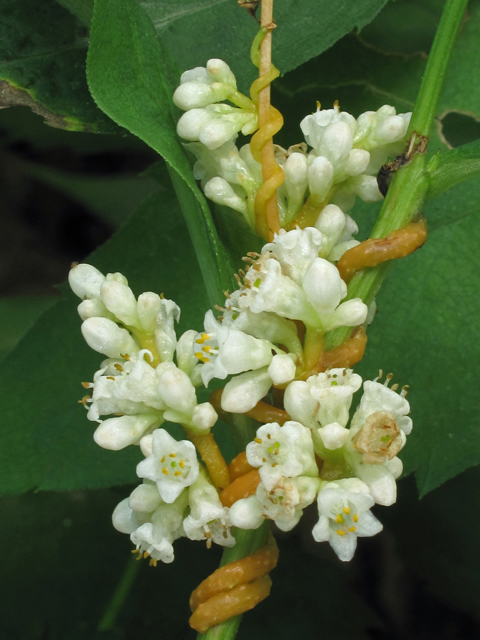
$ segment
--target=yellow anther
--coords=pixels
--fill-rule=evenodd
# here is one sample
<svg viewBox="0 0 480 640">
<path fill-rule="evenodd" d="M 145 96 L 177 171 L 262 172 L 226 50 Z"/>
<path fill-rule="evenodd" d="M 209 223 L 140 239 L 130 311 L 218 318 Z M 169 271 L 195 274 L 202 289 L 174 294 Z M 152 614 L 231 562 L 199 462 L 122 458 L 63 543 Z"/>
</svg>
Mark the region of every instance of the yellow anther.
<svg viewBox="0 0 480 640">
<path fill-rule="evenodd" d="M 353 526 L 349 528 L 349 532 L 353 532 L 357 529 L 355 528 L 357 527 Z"/>
<path fill-rule="evenodd" d="M 258 438 L 255 438 L 254 441 L 259 444 L 263 443 L 262 442 L 262 439 Z"/>
<path fill-rule="evenodd" d="M 340 514 L 338 514 L 335 519 L 335 521 L 338 525 L 339 524 L 344 522 L 344 519 L 342 515 Z"/>
<path fill-rule="evenodd" d="M 167 457 L 163 456 L 160 461 L 162 464 L 165 460 L 166 458 Z"/>
<path fill-rule="evenodd" d="M 203 347 L 203 351 L 207 353 L 209 353 L 212 349 L 213 348 L 209 345 L 207 345 Z"/>
<path fill-rule="evenodd" d="M 156 567 L 157 565 L 157 560 L 153 558 L 151 558 L 149 564 L 151 566 Z"/>
<path fill-rule="evenodd" d="M 130 551 L 132 552 L 130 553 L 134 554 L 139 552 L 139 549 L 137 548 Z"/>
<path fill-rule="evenodd" d="M 339 529 L 335 532 L 337 532 L 337 534 L 343 537 L 345 534 L 345 532 L 343 530 Z"/>
<path fill-rule="evenodd" d="M 207 333 L 202 333 L 201 336 L 204 340 L 206 340 L 210 339 L 210 335 Z"/>
<path fill-rule="evenodd" d="M 169 471 L 164 467 L 162 470 L 163 474 L 168 475 L 169 473 Z"/>
<path fill-rule="evenodd" d="M 87 382 L 82 382 L 81 385 L 86 389 L 90 388 L 91 387 L 91 383 Z"/>
<path fill-rule="evenodd" d="M 115 378 L 116 377 L 111 376 L 107 376 L 106 379 L 111 380 L 113 380 L 114 382 Z"/>
<path fill-rule="evenodd" d="M 130 360 L 130 356 L 127 354 L 120 354 L 120 357 L 128 361 Z"/>
<path fill-rule="evenodd" d="M 318 110 L 322 109 L 321 108 L 321 104 L 320 101 L 316 100 L 316 105 Z"/>
<path fill-rule="evenodd" d="M 123 372 L 123 369 L 121 365 L 117 363 L 114 366 L 115 369 L 121 372 Z"/>
<path fill-rule="evenodd" d="M 176 471 L 174 474 L 175 477 L 181 476 L 182 474 L 182 472 L 180 471 Z"/>
<path fill-rule="evenodd" d="M 204 357 L 202 352 L 197 352 L 193 355 L 195 355 L 195 357 L 201 360 L 203 360 L 203 356 Z"/>
<path fill-rule="evenodd" d="M 278 462 L 277 464 L 276 462 L 271 465 L 273 467 L 274 467 L 278 466 Z"/>
<path fill-rule="evenodd" d="M 148 551 L 145 551 L 143 555 L 143 558 L 146 559 L 148 558 L 150 554 L 149 553 Z"/>
<path fill-rule="evenodd" d="M 181 459 L 179 463 L 178 464 L 182 467 L 180 468 L 185 469 L 185 462 L 182 460 Z"/>
<path fill-rule="evenodd" d="M 358 516 L 359 515 L 355 514 L 353 516 L 353 520 L 356 524 L 358 521 Z"/>
<path fill-rule="evenodd" d="M 176 453 L 170 453 L 169 456 L 170 457 L 172 458 L 176 457 Z"/>
<path fill-rule="evenodd" d="M 348 507 L 343 507 L 343 511 L 346 515 L 350 514 L 351 508 L 347 506 Z"/>
</svg>

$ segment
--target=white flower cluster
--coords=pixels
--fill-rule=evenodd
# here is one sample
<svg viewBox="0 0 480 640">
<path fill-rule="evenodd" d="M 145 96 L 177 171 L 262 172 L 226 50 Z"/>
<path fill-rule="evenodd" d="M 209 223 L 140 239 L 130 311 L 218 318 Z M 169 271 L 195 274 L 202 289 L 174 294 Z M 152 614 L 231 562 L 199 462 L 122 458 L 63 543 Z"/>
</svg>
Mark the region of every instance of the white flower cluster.
<svg viewBox="0 0 480 640">
<path fill-rule="evenodd" d="M 104 448 L 118 450 L 132 444 L 138 444 L 142 436 L 161 425 L 166 420 L 186 425 L 194 432 L 207 432 L 216 423 L 217 415 L 210 403 L 197 403 L 195 386 L 200 383 L 200 368 L 192 351 L 196 331 L 186 331 L 177 342 L 173 323 L 180 318 L 180 310 L 175 303 L 150 292 L 141 294 L 137 301 L 124 276 L 118 273 L 105 276 L 90 264 L 80 264 L 71 268 L 69 282 L 74 292 L 83 299 L 78 308 L 82 320 L 82 333 L 90 347 L 108 357 L 95 374 L 93 383 L 84 383 L 84 387 L 92 389 L 92 396 L 84 402 L 89 405 L 87 418 L 100 423 L 94 435 L 95 441 Z M 101 421 L 100 416 L 113 416 Z M 172 361 L 176 354 L 177 365 Z"/>
<path fill-rule="evenodd" d="M 254 132 L 258 126 L 258 116 L 254 105 L 248 98 L 238 93 L 235 76 L 226 63 L 218 59 L 212 59 L 207 62 L 207 66 L 194 68 L 183 73 L 180 80 L 180 85 L 176 90 L 173 97 L 174 104 L 186 112 L 180 119 L 177 126 L 178 135 L 184 139 L 191 141 L 199 141 L 208 149 L 215 150 L 233 137 L 240 131 L 246 135 Z M 233 107 L 221 101 L 228 100 L 237 106 Z"/>
<path fill-rule="evenodd" d="M 265 245 L 261 254 L 251 258 L 252 263 L 243 278 L 243 286 L 226 298 L 224 314 L 220 321 L 216 321 L 211 310 L 205 316 L 205 331 L 195 338 L 195 354 L 203 364 L 201 375 L 206 386 L 212 377 L 224 379 L 229 375 L 235 376 L 225 385 L 222 396 L 222 407 L 226 412 L 243 413 L 250 411 L 269 391 L 272 385 L 285 385 L 294 379 L 298 369 L 303 365 L 304 353 L 294 321 L 302 321 L 308 330 L 322 334 L 341 326 L 358 326 L 366 321 L 368 307 L 358 298 L 341 303 L 348 291 L 335 265 L 320 256 L 324 241 L 330 251 L 333 239 L 317 229 L 309 227 L 303 230 L 281 231 L 272 242 Z"/>
<path fill-rule="evenodd" d="M 259 469 L 261 480 L 255 495 L 237 501 L 230 509 L 230 519 L 233 525 L 245 529 L 258 528 L 265 518 L 273 520 L 280 529 L 288 531 L 298 523 L 305 507 L 317 500 L 319 519 L 312 532 L 316 541 L 328 541 L 341 560 L 348 561 L 353 557 L 358 537 L 372 536 L 382 530 L 382 526 L 369 510 L 376 503 L 387 507 L 396 501 L 396 480 L 402 472 L 402 463 L 396 455 L 404 445 L 412 427 L 411 419 L 406 416 L 410 408 L 406 398 L 388 387 L 389 376 L 385 385 L 375 381 L 366 381 L 362 398 L 348 429 L 349 413 L 354 393 L 361 386 L 362 378 L 348 369 L 341 368 L 311 376 L 305 381 L 294 381 L 286 388 L 285 409 L 293 419 L 280 426 L 274 423 L 259 427 L 255 440 L 248 445 L 246 451 L 249 464 Z M 317 466 L 315 456 L 323 462 Z"/>
<path fill-rule="evenodd" d="M 281 227 L 285 226 L 293 220 L 307 200 L 314 206 L 321 207 L 329 203 L 338 205 L 344 213 L 352 207 L 357 195 L 366 202 L 374 202 L 382 198 L 375 176 L 388 157 L 395 157 L 403 150 L 411 113 L 397 114 L 394 107 L 385 105 L 376 111 L 365 112 L 356 119 L 349 113 L 340 111 L 337 103 L 333 109 L 321 110 L 305 117 L 300 124 L 306 142 L 291 146 L 288 150 L 275 145 L 275 156 L 285 175 L 285 180 L 277 192 Z M 174 96 L 175 104 L 188 112 L 179 119 L 177 130 L 179 137 L 192 142 L 185 146 L 198 158 L 194 168 L 194 177 L 200 181 L 206 196 L 213 201 L 240 212 L 253 229 L 255 224 L 254 206 L 255 196 L 262 183 L 261 165 L 254 160 L 248 143 L 238 149 L 235 143 L 239 130 L 244 134 L 254 133 L 258 125 L 256 113 L 247 102 L 247 108 L 235 108 L 218 102 L 225 99 L 234 100 L 237 95 L 235 78 L 228 65 L 220 60 L 209 60 L 206 69 L 200 67 L 184 73 Z"/>
</svg>

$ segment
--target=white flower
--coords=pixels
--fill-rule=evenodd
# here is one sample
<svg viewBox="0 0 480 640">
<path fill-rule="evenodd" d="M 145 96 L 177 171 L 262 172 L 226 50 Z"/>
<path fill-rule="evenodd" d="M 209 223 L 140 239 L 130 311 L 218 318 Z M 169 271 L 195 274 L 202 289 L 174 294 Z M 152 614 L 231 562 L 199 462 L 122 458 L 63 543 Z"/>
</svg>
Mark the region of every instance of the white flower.
<svg viewBox="0 0 480 640">
<path fill-rule="evenodd" d="M 305 274 L 315 258 L 317 258 L 322 246 L 322 234 L 316 229 L 312 227 L 308 227 L 305 229 L 298 229 L 287 232 L 283 229 L 277 234 L 272 242 L 265 245 L 262 249 L 262 253 L 270 252 L 275 259 L 281 264 L 283 273 L 291 278 L 297 284 L 301 285 Z"/>
<path fill-rule="evenodd" d="M 368 486 L 355 478 L 326 483 L 318 495 L 319 520 L 312 531 L 314 539 L 319 542 L 328 541 L 341 561 L 348 561 L 352 559 L 357 545 L 357 537 L 370 537 L 381 531 L 383 527 L 379 521 L 369 512 L 375 501 L 370 494 Z"/>
<path fill-rule="evenodd" d="M 284 531 L 289 531 L 295 527 L 303 513 L 303 509 L 314 501 L 319 487 L 319 479 L 301 476 L 293 478 L 282 478 L 271 490 L 267 490 L 263 482 L 258 485 L 255 496 L 240 500 L 233 504 L 230 510 L 231 521 L 234 526 L 246 529 L 255 528 L 266 518 L 274 520 L 277 527 Z"/>
<path fill-rule="evenodd" d="M 281 427 L 278 423 L 265 424 L 257 430 L 257 436 L 254 441 L 248 444 L 246 448 L 247 460 L 254 467 L 259 467 L 260 476 L 267 490 L 272 490 L 282 477 L 313 476 L 318 476 L 318 468 L 315 461 L 312 438 L 309 430 L 298 422 L 288 421 Z"/>
<path fill-rule="evenodd" d="M 69 284 L 73 292 L 81 299 L 99 299 L 101 286 L 105 280 L 105 277 L 99 270 L 92 266 L 87 264 L 76 264 L 70 271 L 68 277 Z"/>
<path fill-rule="evenodd" d="M 341 448 L 345 443 L 349 436 L 349 430 L 336 422 L 332 423 L 320 428 L 317 431 L 325 448 L 329 450 L 333 450 Z"/>
<path fill-rule="evenodd" d="M 131 533 L 130 537 L 138 552 L 145 557 L 151 556 L 151 563 L 155 566 L 157 561 L 161 561 L 165 563 L 171 563 L 174 559 L 174 553 L 172 543 L 177 539 L 184 536 L 183 524 L 183 520 L 188 498 L 186 493 L 181 496 L 172 504 L 162 504 L 150 515 L 149 520 L 140 526 Z"/>
<path fill-rule="evenodd" d="M 236 543 L 230 531 L 230 522 L 228 516 L 228 509 L 222 506 L 216 489 L 207 479 L 206 474 L 202 471 L 196 481 L 189 489 L 189 495 L 190 513 L 184 521 L 183 526 L 187 537 L 192 540 L 206 540 L 208 548 L 213 542 L 222 546 L 232 546 Z"/>
<path fill-rule="evenodd" d="M 358 408 L 352 419 L 349 439 L 347 443 L 348 461 L 353 468 L 356 475 L 368 485 L 376 503 L 387 506 L 395 503 L 397 493 L 395 481 L 403 471 L 401 461 L 395 457 L 406 441 L 406 436 L 412 431 L 412 421 L 407 415 L 411 409 L 405 397 L 388 388 L 389 376 L 385 385 L 372 381 L 365 381 L 364 392 Z"/>
<path fill-rule="evenodd" d="M 102 368 L 94 376 L 92 402 L 87 415 L 89 420 L 96 421 L 101 415 L 124 414 L 131 415 L 156 413 L 152 410 L 162 411 L 167 408 L 158 391 L 158 376 L 155 370 L 144 360 L 144 355 L 151 355 L 147 350 L 143 350 L 126 360 L 105 361 Z"/>
<path fill-rule="evenodd" d="M 339 368 L 308 377 L 306 382 L 296 381 L 287 387 L 284 400 L 285 408 L 291 417 L 314 429 L 337 423 L 343 428 L 347 425 L 349 418 L 349 411 L 354 393 L 360 388 L 362 381 L 361 377 L 350 369 Z"/>
<path fill-rule="evenodd" d="M 160 301 L 160 308 L 155 320 L 154 333 L 155 343 L 159 354 L 162 361 L 171 361 L 175 350 L 177 341 L 174 327 L 174 323 L 180 321 L 180 308 L 171 300 L 162 298 Z"/>
<path fill-rule="evenodd" d="M 178 442 L 163 429 L 158 429 L 153 432 L 153 445 L 152 454 L 137 465 L 137 475 L 141 478 L 146 478 L 156 483 L 160 495 L 166 503 L 173 503 L 186 487 L 191 486 L 199 476 L 199 465 L 197 460 L 195 446 L 190 442 L 185 440 Z"/>
<path fill-rule="evenodd" d="M 273 345 L 265 340 L 260 340 L 235 329 L 220 325 L 215 319 L 212 311 L 207 311 L 205 318 L 205 332 L 198 335 L 195 341 L 196 356 L 204 363 L 201 373 L 205 387 L 213 377 L 224 379 L 230 374 L 235 374 L 251 370 L 256 370 L 269 365 L 273 356 L 272 351 Z"/>
</svg>

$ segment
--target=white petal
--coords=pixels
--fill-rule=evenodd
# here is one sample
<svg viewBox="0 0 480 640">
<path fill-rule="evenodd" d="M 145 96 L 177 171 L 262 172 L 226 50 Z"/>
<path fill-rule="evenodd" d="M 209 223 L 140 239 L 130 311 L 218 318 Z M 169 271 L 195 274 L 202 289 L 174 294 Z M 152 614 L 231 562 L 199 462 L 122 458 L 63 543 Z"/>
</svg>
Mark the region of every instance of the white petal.
<svg viewBox="0 0 480 640">
<path fill-rule="evenodd" d="M 273 384 L 283 384 L 291 381 L 295 377 L 296 367 L 294 362 L 290 356 L 286 354 L 274 356 L 268 368 L 268 373 L 272 380 Z"/>
<path fill-rule="evenodd" d="M 334 169 L 330 161 L 322 156 L 320 156 L 315 158 L 308 168 L 308 180 L 310 191 L 322 199 L 326 197 L 332 185 L 333 181 Z"/>
<path fill-rule="evenodd" d="M 108 310 L 126 325 L 133 326 L 141 329 L 137 312 L 137 302 L 131 289 L 123 284 L 113 280 L 107 280 L 102 284 L 100 292 L 102 300 Z"/>
<path fill-rule="evenodd" d="M 355 469 L 357 476 L 369 486 L 372 495 L 376 503 L 385 506 L 390 506 L 396 502 L 397 490 L 395 480 L 393 476 L 384 465 L 380 465 L 358 464 Z"/>
<path fill-rule="evenodd" d="M 375 535 L 383 530 L 383 526 L 375 516 L 369 511 L 367 511 L 360 516 L 357 524 L 355 534 L 361 537 L 370 537 Z"/>
<path fill-rule="evenodd" d="M 344 445 L 349 435 L 349 430 L 335 422 L 317 430 L 326 449 L 333 450 L 340 448 Z"/>
<path fill-rule="evenodd" d="M 357 536 L 350 533 L 342 536 L 335 532 L 330 536 L 329 543 L 341 561 L 350 561 L 353 557 L 357 544 Z"/>
<path fill-rule="evenodd" d="M 320 515 L 319 522 L 313 527 L 312 534 L 315 540 L 318 542 L 328 541 L 330 538 L 330 533 L 329 520 L 325 515 Z"/>
<path fill-rule="evenodd" d="M 134 511 L 149 513 L 155 511 L 160 505 L 162 501 L 158 492 L 156 485 L 152 484 L 146 484 L 144 483 L 135 488 L 131 494 L 128 500 L 129 507 Z"/>
<path fill-rule="evenodd" d="M 133 416 L 124 416 L 111 418 L 102 422 L 94 433 L 94 439 L 97 444 L 103 448 L 116 451 L 122 449 L 138 440 L 147 429 L 151 427 L 156 423 L 160 423 L 161 419 L 156 415 L 148 414 L 141 414 Z"/>
<path fill-rule="evenodd" d="M 232 525 L 242 529 L 256 529 L 263 523 L 264 519 L 261 506 L 255 495 L 253 495 L 248 498 L 239 500 L 232 505 L 229 512 L 229 517 Z"/>
<path fill-rule="evenodd" d="M 131 534 L 138 526 L 133 522 L 132 517 L 133 512 L 129 505 L 129 498 L 126 498 L 118 504 L 115 509 L 112 516 L 112 522 L 115 529 L 122 533 Z"/>
</svg>

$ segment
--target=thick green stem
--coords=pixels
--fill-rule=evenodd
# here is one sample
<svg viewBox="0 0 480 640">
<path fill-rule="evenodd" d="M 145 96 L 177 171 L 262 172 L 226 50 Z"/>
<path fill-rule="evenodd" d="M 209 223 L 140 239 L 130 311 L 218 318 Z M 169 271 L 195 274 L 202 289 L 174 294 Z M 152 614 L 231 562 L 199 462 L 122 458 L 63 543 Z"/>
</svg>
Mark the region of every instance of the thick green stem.
<svg viewBox="0 0 480 640">
<path fill-rule="evenodd" d="M 235 546 L 230 548 L 226 548 L 223 554 L 220 567 L 232 562 L 236 561 L 253 553 L 266 544 L 269 531 L 269 524 L 266 520 L 258 529 L 248 531 L 240 529 L 234 529 L 234 535 L 236 542 Z M 198 634 L 197 640 L 234 640 L 241 620 L 241 615 L 231 618 L 226 622 L 211 628 L 205 634 Z"/>
<path fill-rule="evenodd" d="M 121 611 L 127 599 L 136 577 L 140 569 L 142 563 L 138 561 L 133 557 L 129 557 L 123 574 L 114 592 L 98 625 L 98 632 L 112 630 Z"/>
<path fill-rule="evenodd" d="M 442 15 L 432 47 L 410 124 L 408 134 L 413 142 L 420 141 L 420 136 L 428 136 L 435 114 L 436 106 L 445 75 L 448 62 L 468 0 L 447 0 Z M 425 170 L 426 159 L 424 153 L 416 153 L 409 164 L 399 169 L 394 176 L 390 185 L 379 217 L 371 235 L 372 239 L 385 237 L 395 230 L 404 227 L 420 212 L 427 195 L 429 183 Z M 388 269 L 388 264 L 384 264 L 365 269 L 354 277 L 349 284 L 347 299 L 359 297 L 367 304 L 371 303 L 378 291 Z M 331 349 L 339 345 L 351 335 L 351 328 L 342 327 L 326 335 L 325 347 Z"/>
</svg>

